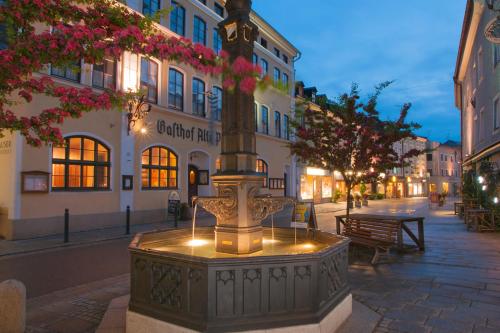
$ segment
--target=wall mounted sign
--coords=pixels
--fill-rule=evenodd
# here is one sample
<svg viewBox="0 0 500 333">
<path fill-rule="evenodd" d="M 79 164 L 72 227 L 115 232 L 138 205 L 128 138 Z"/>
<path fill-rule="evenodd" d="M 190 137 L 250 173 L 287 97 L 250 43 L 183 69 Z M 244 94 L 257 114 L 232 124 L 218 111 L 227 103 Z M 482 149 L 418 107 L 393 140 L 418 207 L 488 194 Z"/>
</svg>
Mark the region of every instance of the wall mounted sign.
<svg viewBox="0 0 500 333">
<path fill-rule="evenodd" d="M 133 176 L 131 175 L 123 175 L 122 178 L 122 189 L 125 191 L 129 191 L 133 190 Z"/>
<path fill-rule="evenodd" d="M 183 140 L 201 143 L 213 144 L 218 145 L 221 139 L 221 133 L 198 127 L 193 126 L 189 127 L 185 127 L 183 124 L 175 122 L 169 125 L 165 120 L 157 120 L 157 132 L 162 135 L 165 135 Z"/>
<path fill-rule="evenodd" d="M 209 171 L 207 170 L 199 170 L 198 173 L 198 185 L 209 185 Z"/>
<path fill-rule="evenodd" d="M 49 173 L 41 171 L 30 171 L 28 172 L 21 172 L 21 187 L 22 185 L 21 192 L 24 193 L 49 193 Z"/>
</svg>

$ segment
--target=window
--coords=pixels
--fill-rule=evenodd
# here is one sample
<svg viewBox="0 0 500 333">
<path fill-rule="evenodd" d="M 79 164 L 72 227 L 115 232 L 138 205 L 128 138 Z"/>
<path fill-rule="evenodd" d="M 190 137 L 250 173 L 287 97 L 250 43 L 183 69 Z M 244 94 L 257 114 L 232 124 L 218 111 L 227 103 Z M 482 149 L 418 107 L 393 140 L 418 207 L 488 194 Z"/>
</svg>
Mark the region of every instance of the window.
<svg viewBox="0 0 500 333">
<path fill-rule="evenodd" d="M 263 182 L 263 187 L 266 188 L 268 187 L 268 166 L 266 162 L 261 159 L 257 159 L 256 162 L 256 172 L 261 174 L 266 177 L 265 178 Z"/>
<path fill-rule="evenodd" d="M 431 154 L 426 154 L 426 160 L 428 161 L 432 161 L 433 159 L 433 155 Z"/>
<path fill-rule="evenodd" d="M 431 169 L 427 169 L 427 174 L 428 172 L 429 176 L 433 176 L 433 170 Z"/>
<path fill-rule="evenodd" d="M 283 86 L 287 89 L 289 89 L 289 78 L 288 74 L 284 73 L 283 74 L 282 80 Z"/>
<path fill-rule="evenodd" d="M 256 65 L 258 64 L 258 58 L 257 54 L 253 53 L 252 58 L 253 64 Z"/>
<path fill-rule="evenodd" d="M 493 65 L 495 69 L 500 62 L 500 44 L 493 44 Z"/>
<path fill-rule="evenodd" d="M 156 12 L 160 10 L 160 0 L 143 0 L 143 13 L 144 15 L 153 16 L 157 13 Z"/>
<path fill-rule="evenodd" d="M 177 34 L 183 36 L 185 35 L 185 9 L 177 3 L 173 1 L 172 2 L 172 9 L 170 15 L 170 30 L 171 30 Z"/>
<path fill-rule="evenodd" d="M 283 118 L 283 136 L 285 140 L 290 140 L 290 132 L 289 117 L 288 115 L 284 115 Z"/>
<path fill-rule="evenodd" d="M 168 95 L 168 99 L 169 107 L 183 112 L 184 92 L 184 75 L 180 72 L 176 70 L 171 68 L 169 71 L 169 80 Z"/>
<path fill-rule="evenodd" d="M 206 45 L 206 23 L 204 20 L 197 16 L 195 16 L 194 19 L 193 40 L 194 43 L 199 43 L 205 45 Z"/>
<path fill-rule="evenodd" d="M 197 0 L 200 2 L 205 5 L 206 5 L 206 0 Z"/>
<path fill-rule="evenodd" d="M 214 86 L 212 90 L 211 103 L 211 109 L 213 113 L 212 119 L 215 120 L 220 121 L 221 119 L 222 108 L 223 100 L 223 91 L 221 88 L 217 87 Z"/>
<path fill-rule="evenodd" d="M 92 85 L 95 87 L 105 89 L 116 89 L 116 63 L 114 59 L 110 58 L 105 58 L 102 64 L 94 64 L 93 66 L 92 81 Z"/>
<path fill-rule="evenodd" d="M 157 103 L 158 88 L 158 64 L 155 62 L 144 57 L 141 57 L 141 68 L 140 89 L 144 91 L 148 101 L 152 103 Z"/>
<path fill-rule="evenodd" d="M 254 103 L 254 109 L 255 127 L 255 131 L 258 132 L 258 107 L 257 103 Z"/>
<path fill-rule="evenodd" d="M 267 107 L 265 106 L 261 106 L 261 132 L 265 134 L 269 134 L 269 111 Z"/>
<path fill-rule="evenodd" d="M 268 63 L 265 59 L 261 59 L 262 77 L 263 75 L 263 77 L 268 75 L 269 66 Z"/>
<path fill-rule="evenodd" d="M 0 24 L 0 50 L 5 49 L 8 47 L 7 33 L 7 29 L 5 24 Z M 0 5 L 1 7 L 2 3 L 0 0 Z"/>
<path fill-rule="evenodd" d="M 219 4 L 215 2 L 214 5 L 214 9 L 215 13 L 221 17 L 224 17 L 224 7 Z"/>
<path fill-rule="evenodd" d="M 165 147 L 157 146 L 146 149 L 142 154 L 141 162 L 142 164 L 142 170 L 141 174 L 142 178 L 142 189 L 152 190 L 177 189 L 178 161 L 177 155 Z"/>
<path fill-rule="evenodd" d="M 274 68 L 274 84 L 276 85 L 280 82 L 281 78 L 281 72 L 278 68 Z"/>
<path fill-rule="evenodd" d="M 81 62 L 82 61 L 77 61 L 72 65 L 61 67 L 51 66 L 51 75 L 69 80 L 77 82 L 80 82 Z"/>
<path fill-rule="evenodd" d="M 66 138 L 63 146 L 55 146 L 52 150 L 52 188 L 54 191 L 59 190 L 85 190 L 89 191 L 102 190 L 106 190 L 110 188 L 110 182 L 109 178 L 110 172 L 110 150 L 102 143 L 92 138 L 83 136 L 74 136 Z"/>
<path fill-rule="evenodd" d="M 213 31 L 213 48 L 216 54 L 219 54 L 222 49 L 222 37 L 221 37 L 217 28 L 214 28 Z"/>
<path fill-rule="evenodd" d="M 193 91 L 192 100 L 193 114 L 201 117 L 205 117 L 206 116 L 205 111 L 205 84 L 204 82 L 200 80 L 195 78 L 194 80 L 193 78 L 193 82 L 192 93 Z"/>
<path fill-rule="evenodd" d="M 281 54 L 279 49 L 275 48 L 274 49 L 274 53 L 276 57 L 280 58 Z"/>
<path fill-rule="evenodd" d="M 288 56 L 283 54 L 282 58 L 285 63 L 288 64 L 289 60 Z"/>
<path fill-rule="evenodd" d="M 444 161 L 444 155 L 442 154 L 440 154 L 440 160 L 443 161 Z"/>
<path fill-rule="evenodd" d="M 275 134 L 276 137 L 281 138 L 281 116 L 280 112 L 276 111 L 275 110 L 274 116 Z"/>
<path fill-rule="evenodd" d="M 263 38 L 261 38 L 261 40 L 260 44 L 265 48 L 267 48 L 267 40 Z"/>
<path fill-rule="evenodd" d="M 496 129 L 500 128 L 500 98 L 496 98 L 498 99 L 494 100 L 493 108 L 494 120 L 494 128 Z"/>
</svg>

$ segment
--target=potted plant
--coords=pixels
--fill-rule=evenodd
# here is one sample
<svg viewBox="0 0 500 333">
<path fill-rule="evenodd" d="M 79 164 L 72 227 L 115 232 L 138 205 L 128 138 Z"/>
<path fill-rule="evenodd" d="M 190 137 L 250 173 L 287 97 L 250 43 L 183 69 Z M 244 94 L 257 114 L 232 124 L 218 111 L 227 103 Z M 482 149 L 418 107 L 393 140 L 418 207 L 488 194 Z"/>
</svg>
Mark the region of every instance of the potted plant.
<svg viewBox="0 0 500 333">
<path fill-rule="evenodd" d="M 338 201 L 341 197 L 341 191 L 337 189 L 334 194 L 333 198 L 332 199 L 333 203 L 337 203 Z"/>
<path fill-rule="evenodd" d="M 360 194 L 356 194 L 355 197 L 355 207 L 357 208 L 361 208 L 361 196 Z"/>
</svg>

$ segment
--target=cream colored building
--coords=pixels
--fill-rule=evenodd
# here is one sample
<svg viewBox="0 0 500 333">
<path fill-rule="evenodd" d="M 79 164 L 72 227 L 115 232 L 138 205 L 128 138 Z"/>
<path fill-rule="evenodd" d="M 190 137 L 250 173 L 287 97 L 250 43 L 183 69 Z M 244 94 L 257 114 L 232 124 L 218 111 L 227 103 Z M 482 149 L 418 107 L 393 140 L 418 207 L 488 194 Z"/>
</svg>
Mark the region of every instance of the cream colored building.
<svg viewBox="0 0 500 333">
<path fill-rule="evenodd" d="M 178 192 L 182 202 L 189 202 L 193 195 L 207 196 L 216 194 L 208 176 L 217 172 L 220 149 L 220 99 L 210 98 L 208 93 L 220 97 L 221 80 L 202 75 L 185 66 L 145 58 L 140 55 L 124 54 L 117 63 L 110 61 L 101 66 L 82 63 L 77 65 L 81 72 L 49 67 L 46 73 L 61 85 L 79 87 L 93 87 L 97 92 L 104 86 L 113 85 L 122 90 L 143 88 L 146 92 L 153 109 L 144 120 L 136 123 L 129 135 L 126 110 L 88 112 L 79 120 L 67 120 L 61 128 L 67 143 L 65 148 L 51 147 L 33 148 L 17 133 L 2 133 L 6 136 L 0 139 L 0 236 L 10 239 L 20 239 L 62 233 L 64 208 L 69 209 L 71 231 L 94 229 L 124 224 L 125 209 L 130 206 L 133 223 L 165 221 L 168 198 L 172 192 Z M 261 192 L 276 195 L 296 195 L 296 167 L 287 146 L 290 137 L 288 127 L 295 105 L 293 94 L 294 80 L 294 63 L 299 51 L 256 13 L 252 13 L 252 19 L 261 30 L 255 46 L 254 60 L 267 67 L 270 76 L 290 84 L 288 94 L 272 87 L 256 94 L 257 145 L 258 159 L 256 170 L 267 176 Z M 158 2 L 161 8 L 173 8 L 169 16 L 162 19 L 159 27 L 166 35 L 182 35 L 215 49 L 220 49 L 216 28 L 224 13 L 223 3 L 211 0 L 145 1 L 134 0 L 127 3 L 135 11 L 149 13 L 156 10 Z M 38 95 L 30 104 L 19 105 L 16 111 L 24 115 L 35 114 L 41 110 L 55 105 L 53 100 Z"/>
<path fill-rule="evenodd" d="M 458 196 L 461 191 L 462 162 L 461 149 L 461 144 L 450 140 L 444 143 L 432 142 L 428 142 L 429 153 L 427 153 L 427 172 L 429 175 L 429 193 L 447 193 L 451 196 Z"/>
<path fill-rule="evenodd" d="M 500 159 L 500 45 L 491 43 L 485 36 L 485 29 L 489 23 L 497 17 L 496 13 L 488 8 L 484 0 L 468 0 L 463 25 L 454 79 L 455 83 L 455 103 L 461 114 L 462 144 L 463 165 L 464 169 L 475 168 L 478 162 L 482 160 L 489 160 L 499 165 Z"/>
</svg>

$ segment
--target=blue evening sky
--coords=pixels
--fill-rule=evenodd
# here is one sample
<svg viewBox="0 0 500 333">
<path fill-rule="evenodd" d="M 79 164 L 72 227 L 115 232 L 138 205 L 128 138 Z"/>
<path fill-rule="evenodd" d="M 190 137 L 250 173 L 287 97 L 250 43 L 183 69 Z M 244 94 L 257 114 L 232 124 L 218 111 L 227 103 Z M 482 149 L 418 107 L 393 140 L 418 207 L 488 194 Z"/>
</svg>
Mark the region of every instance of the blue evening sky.
<svg viewBox="0 0 500 333">
<path fill-rule="evenodd" d="M 423 125 L 417 133 L 435 141 L 460 140 L 460 112 L 454 107 L 453 76 L 466 0 L 300 0 L 253 0 L 253 8 L 302 52 L 302 57 L 296 65 L 297 79 L 304 81 L 306 86 L 316 86 L 320 93 L 325 93 L 330 97 L 336 97 L 341 93 L 349 90 L 352 82 L 359 83 L 363 95 L 369 94 L 377 83 L 388 80 L 395 80 L 394 84 L 386 90 L 380 100 L 380 109 L 383 118 L 396 118 L 401 105 L 408 101 L 413 104 L 408 118 Z"/>
</svg>

